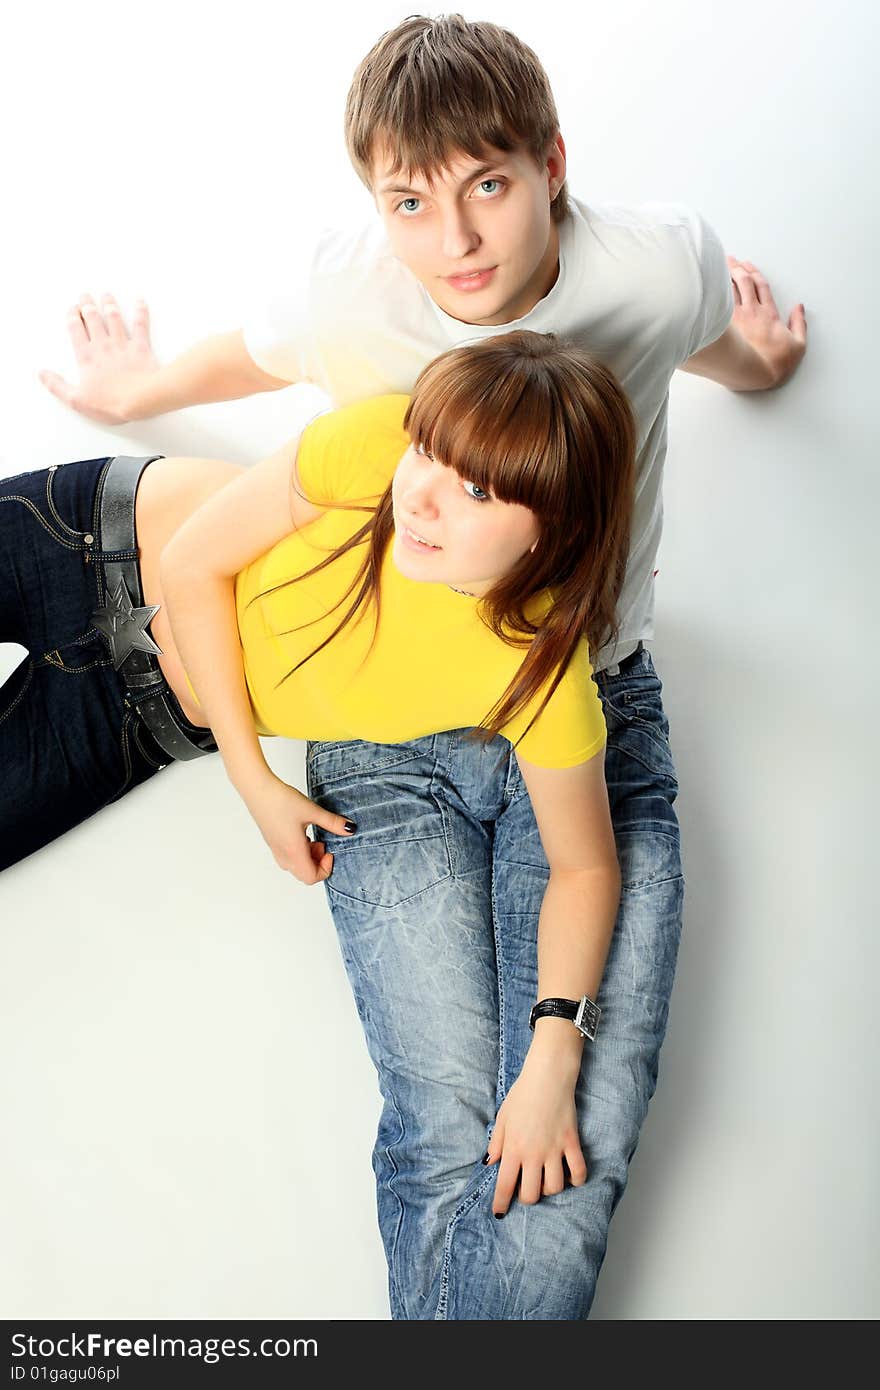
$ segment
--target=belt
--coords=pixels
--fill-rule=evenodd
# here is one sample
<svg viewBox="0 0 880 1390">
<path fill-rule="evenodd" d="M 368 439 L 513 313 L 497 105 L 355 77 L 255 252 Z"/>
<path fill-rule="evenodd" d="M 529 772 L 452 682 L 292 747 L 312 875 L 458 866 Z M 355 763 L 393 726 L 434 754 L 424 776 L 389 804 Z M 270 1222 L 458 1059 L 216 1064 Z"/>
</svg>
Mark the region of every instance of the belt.
<svg viewBox="0 0 880 1390">
<path fill-rule="evenodd" d="M 100 514 L 100 550 L 92 552 L 93 558 L 101 565 L 106 585 L 105 606 L 92 614 L 92 621 L 108 640 L 114 665 L 123 679 L 128 692 L 126 703 L 135 707 L 157 743 L 172 759 L 187 760 L 218 750 L 210 729 L 190 733 L 182 724 L 173 706 L 178 704 L 157 661 L 161 650 L 146 631 L 147 625 L 161 605 L 144 605 L 135 528 L 135 498 L 140 477 L 147 465 L 163 455 L 142 457 L 116 456 L 108 459 L 99 476 L 94 511 Z"/>
</svg>

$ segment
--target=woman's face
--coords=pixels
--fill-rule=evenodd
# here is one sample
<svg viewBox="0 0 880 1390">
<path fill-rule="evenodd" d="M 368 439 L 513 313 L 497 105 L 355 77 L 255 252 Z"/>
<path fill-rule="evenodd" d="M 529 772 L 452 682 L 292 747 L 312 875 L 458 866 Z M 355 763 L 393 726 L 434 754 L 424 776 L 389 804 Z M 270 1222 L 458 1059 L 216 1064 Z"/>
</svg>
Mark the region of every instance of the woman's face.
<svg viewBox="0 0 880 1390">
<path fill-rule="evenodd" d="M 541 530 L 536 516 L 529 508 L 492 497 L 422 450 L 411 445 L 399 462 L 393 479 L 392 492 L 395 532 L 393 560 L 402 574 L 413 580 L 449 584 L 481 596 L 536 545 Z"/>
</svg>

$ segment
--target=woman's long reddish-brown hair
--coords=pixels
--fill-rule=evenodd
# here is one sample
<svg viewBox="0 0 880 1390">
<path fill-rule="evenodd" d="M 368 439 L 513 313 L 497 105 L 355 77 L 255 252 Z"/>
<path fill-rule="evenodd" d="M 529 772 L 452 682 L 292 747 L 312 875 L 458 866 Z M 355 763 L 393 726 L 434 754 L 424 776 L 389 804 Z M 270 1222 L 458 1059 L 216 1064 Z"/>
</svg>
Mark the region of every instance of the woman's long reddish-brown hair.
<svg viewBox="0 0 880 1390">
<path fill-rule="evenodd" d="M 429 362 L 417 379 L 402 423 L 414 443 L 497 499 L 530 507 L 539 522 L 540 536 L 534 553 L 528 552 L 478 602 L 481 617 L 502 641 L 528 649 L 515 676 L 473 734 L 488 741 L 543 692 L 542 698 L 522 738 L 552 695 L 584 635 L 592 653 L 617 637 L 619 622 L 616 608 L 626 570 L 634 495 L 636 423 L 629 401 L 613 373 L 589 353 L 550 334 L 515 331 L 449 350 Z M 382 561 L 394 531 L 391 483 L 377 505 L 353 507 L 370 512 L 368 520 L 345 542 L 306 573 L 312 575 L 355 546 L 366 545 L 363 561 L 337 607 L 357 588 L 350 607 L 333 632 L 284 676 L 279 686 L 372 603 L 375 610 L 374 643 L 380 619 Z M 537 623 L 527 613 L 532 598 L 549 589 L 554 601 Z M 306 576 L 301 574 L 264 592 L 270 593 Z M 326 506 L 353 506 L 328 500 Z"/>
</svg>

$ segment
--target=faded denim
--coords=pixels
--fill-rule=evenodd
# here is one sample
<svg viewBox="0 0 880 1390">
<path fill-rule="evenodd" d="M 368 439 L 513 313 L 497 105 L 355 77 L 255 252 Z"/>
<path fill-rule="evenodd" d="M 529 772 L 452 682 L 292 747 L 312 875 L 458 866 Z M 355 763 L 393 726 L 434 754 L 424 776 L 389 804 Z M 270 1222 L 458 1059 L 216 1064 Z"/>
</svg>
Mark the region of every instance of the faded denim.
<svg viewBox="0 0 880 1390">
<path fill-rule="evenodd" d="M 674 801 L 678 790 L 658 677 L 646 648 L 616 675 L 597 675 L 608 731 L 606 773 L 623 883 L 620 910 L 598 999 L 603 1011 L 597 1040 L 586 1043 L 576 1099 L 588 1180 L 527 1206 L 514 1199 L 504 1220 L 495 1220 L 490 1207 L 498 1168 L 481 1165 L 498 1107 L 520 1071 L 530 1042 L 529 1010 L 537 995 L 537 919 L 549 872 L 527 792 L 509 742 L 500 737 L 484 748 L 465 740 L 463 729 L 383 746 L 360 741 L 310 742 L 306 748 L 309 796 L 358 822 L 353 838 L 316 831 L 336 856 L 325 889 L 384 1103 L 373 1154 L 379 1226 L 388 1264 L 391 1313 L 394 1319 L 583 1319 L 589 1316 L 613 1212 L 625 1189 L 629 1166 L 656 1081 L 679 945 L 684 890 Z"/>
</svg>

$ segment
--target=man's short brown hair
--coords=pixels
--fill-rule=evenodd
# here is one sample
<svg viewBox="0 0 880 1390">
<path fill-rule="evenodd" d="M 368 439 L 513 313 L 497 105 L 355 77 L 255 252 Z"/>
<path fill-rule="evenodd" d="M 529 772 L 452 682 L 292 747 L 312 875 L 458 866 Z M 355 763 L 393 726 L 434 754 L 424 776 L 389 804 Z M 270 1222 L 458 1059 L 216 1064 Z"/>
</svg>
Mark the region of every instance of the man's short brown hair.
<svg viewBox="0 0 880 1390">
<path fill-rule="evenodd" d="M 548 78 L 535 53 L 512 33 L 492 23 L 466 21 L 459 13 L 439 17 L 411 16 L 379 39 L 357 68 L 346 102 L 345 131 L 348 153 L 361 180 L 372 190 L 373 160 L 379 146 L 385 146 L 395 159 L 390 172 L 429 176 L 448 165 L 459 151 L 479 159 L 490 145 L 506 152 L 525 147 L 542 167 L 560 126 Z M 568 212 L 567 188 L 564 182 L 550 207 L 554 220 L 560 222 Z"/>
</svg>

